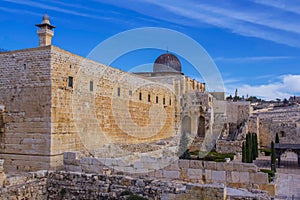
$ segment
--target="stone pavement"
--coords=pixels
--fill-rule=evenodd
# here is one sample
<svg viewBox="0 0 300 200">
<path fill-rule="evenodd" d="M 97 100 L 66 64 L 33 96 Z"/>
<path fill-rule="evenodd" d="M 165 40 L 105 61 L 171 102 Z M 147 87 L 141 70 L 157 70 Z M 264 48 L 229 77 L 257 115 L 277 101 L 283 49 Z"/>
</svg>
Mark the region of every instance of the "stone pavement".
<svg viewBox="0 0 300 200">
<path fill-rule="evenodd" d="M 282 156 L 282 159 L 280 168 L 277 167 L 276 180 L 276 200 L 300 200 L 300 169 L 297 163 L 297 159 L 296 154 L 291 153 L 287 153 L 287 155 L 286 156 Z M 260 168 L 265 168 L 270 169 L 270 156 L 262 156 L 255 161 L 254 161 L 256 165 Z"/>
<path fill-rule="evenodd" d="M 276 177 L 276 197 L 275 199 L 281 200 L 285 199 L 289 199 L 300 200 L 300 168 L 298 171 L 298 174 L 291 174 L 281 173 L 277 173 Z M 294 195 L 294 199 L 293 197 Z"/>
</svg>

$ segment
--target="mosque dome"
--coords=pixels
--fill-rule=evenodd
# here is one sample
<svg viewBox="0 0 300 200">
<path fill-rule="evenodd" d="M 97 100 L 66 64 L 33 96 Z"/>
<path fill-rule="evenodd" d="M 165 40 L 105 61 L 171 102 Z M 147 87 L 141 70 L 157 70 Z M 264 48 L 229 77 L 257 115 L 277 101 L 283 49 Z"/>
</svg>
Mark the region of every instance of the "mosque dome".
<svg viewBox="0 0 300 200">
<path fill-rule="evenodd" d="M 174 55 L 170 53 L 166 53 L 161 55 L 155 60 L 153 68 L 153 72 L 180 72 L 181 74 L 181 64 L 178 58 Z"/>
</svg>

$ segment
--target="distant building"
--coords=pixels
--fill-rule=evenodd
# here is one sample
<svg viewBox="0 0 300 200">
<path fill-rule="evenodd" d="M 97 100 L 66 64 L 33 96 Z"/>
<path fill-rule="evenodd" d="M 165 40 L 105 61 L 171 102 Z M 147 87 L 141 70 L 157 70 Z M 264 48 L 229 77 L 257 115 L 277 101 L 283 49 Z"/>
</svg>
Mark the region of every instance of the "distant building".
<svg viewBox="0 0 300 200">
<path fill-rule="evenodd" d="M 293 96 L 289 98 L 290 103 L 291 102 L 295 102 L 300 103 L 300 96 Z"/>
</svg>

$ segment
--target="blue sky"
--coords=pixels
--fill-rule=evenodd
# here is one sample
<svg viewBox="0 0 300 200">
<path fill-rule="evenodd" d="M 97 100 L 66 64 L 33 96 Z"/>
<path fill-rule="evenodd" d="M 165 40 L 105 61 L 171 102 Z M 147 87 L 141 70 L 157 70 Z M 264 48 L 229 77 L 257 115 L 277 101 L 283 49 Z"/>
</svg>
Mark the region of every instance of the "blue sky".
<svg viewBox="0 0 300 200">
<path fill-rule="evenodd" d="M 39 44 L 34 24 L 40 23 L 42 15 L 46 12 L 50 15 L 51 22 L 56 26 L 53 44 L 54 45 L 85 57 L 100 42 L 120 32 L 135 28 L 146 27 L 162 27 L 178 31 L 187 35 L 203 46 L 215 62 L 223 78 L 227 94 L 233 94 L 237 87 L 240 95 L 258 96 L 265 99 L 286 98 L 293 95 L 300 95 L 300 0 L 256 0 L 250 1 L 242 0 L 238 1 L 234 0 L 190 0 L 186 1 L 176 0 L 166 0 L 162 1 L 156 0 L 88 0 L 84 1 L 74 0 L 70 1 L 46 0 L 0 0 L 0 48 L 11 50 L 35 47 Z M 136 66 L 146 63 L 152 63 L 159 54 L 164 52 L 146 50 L 142 52 L 135 52 L 115 62 L 113 66 L 127 71 Z M 182 60 L 184 72 L 194 78 L 198 78 L 199 74 L 194 74 L 189 65 Z"/>
</svg>

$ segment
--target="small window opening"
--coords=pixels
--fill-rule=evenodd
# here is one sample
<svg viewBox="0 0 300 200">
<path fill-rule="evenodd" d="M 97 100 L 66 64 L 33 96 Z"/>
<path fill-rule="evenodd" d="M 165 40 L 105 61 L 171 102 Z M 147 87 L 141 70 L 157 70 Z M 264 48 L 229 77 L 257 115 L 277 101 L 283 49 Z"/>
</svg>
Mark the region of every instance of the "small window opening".
<svg viewBox="0 0 300 200">
<path fill-rule="evenodd" d="M 132 96 L 132 90 L 129 90 L 129 95 Z"/>
<path fill-rule="evenodd" d="M 71 70 L 72 66 L 72 65 L 70 65 L 69 67 Z"/>
<path fill-rule="evenodd" d="M 163 98 L 163 105 L 165 105 L 165 98 Z"/>
<path fill-rule="evenodd" d="M 158 96 L 156 96 L 156 103 L 158 103 Z"/>
<path fill-rule="evenodd" d="M 139 100 L 142 100 L 142 93 L 140 91 L 139 96 Z"/>
<path fill-rule="evenodd" d="M 93 91 L 93 81 L 90 81 L 90 91 Z"/>
<path fill-rule="evenodd" d="M 172 105 L 172 101 L 170 97 L 169 103 L 170 107 Z"/>
<path fill-rule="evenodd" d="M 25 70 L 26 70 L 27 67 L 26 64 L 23 64 L 24 71 Z"/>
<path fill-rule="evenodd" d="M 280 132 L 281 137 L 285 137 L 286 135 L 287 134 L 283 131 Z"/>
<path fill-rule="evenodd" d="M 118 93 L 117 91 L 118 95 L 119 97 L 120 95 L 120 91 L 121 93 L 120 88 L 118 88 Z"/>
<path fill-rule="evenodd" d="M 68 81 L 68 85 L 69 87 L 73 88 L 73 77 L 69 76 Z"/>
<path fill-rule="evenodd" d="M 151 102 L 151 97 L 149 93 L 148 96 L 148 102 Z"/>
</svg>

